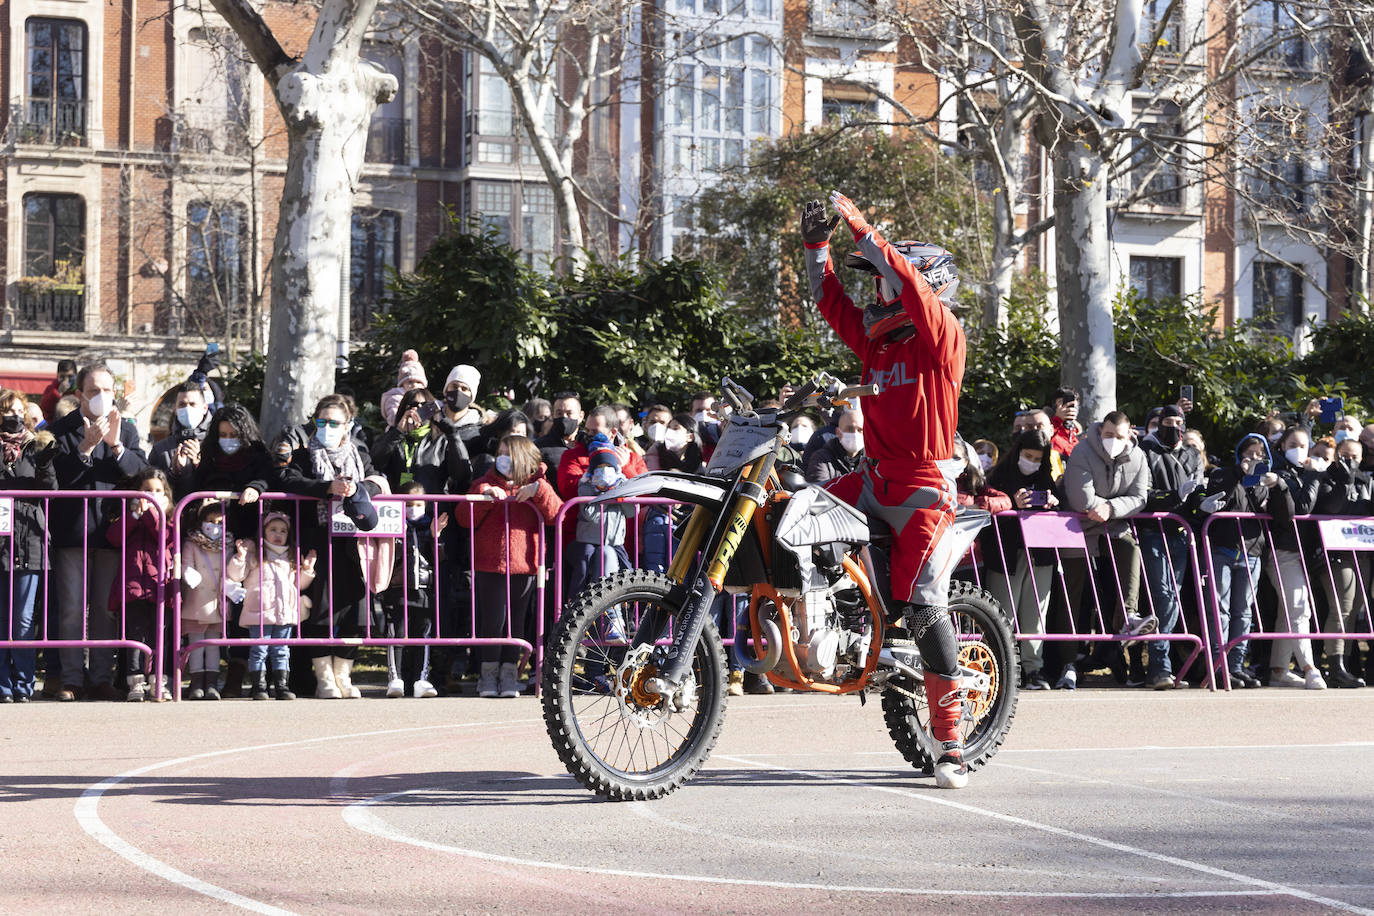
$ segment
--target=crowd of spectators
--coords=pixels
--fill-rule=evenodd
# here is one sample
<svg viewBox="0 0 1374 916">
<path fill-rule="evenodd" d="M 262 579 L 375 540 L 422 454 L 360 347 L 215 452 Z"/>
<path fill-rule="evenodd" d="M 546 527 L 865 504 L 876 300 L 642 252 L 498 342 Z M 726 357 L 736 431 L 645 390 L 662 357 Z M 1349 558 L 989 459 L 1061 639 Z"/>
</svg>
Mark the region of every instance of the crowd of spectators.
<svg viewBox="0 0 1374 916">
<path fill-rule="evenodd" d="M 356 645 L 287 645 L 292 638 L 460 636 L 509 640 L 475 649 L 413 644 L 386 651 L 386 696 L 425 698 L 470 688 L 483 697 L 512 697 L 532 687 L 517 639 L 532 643 L 554 614 L 552 579 L 541 607 L 537 580 L 553 559 L 547 532 L 566 500 L 614 492 L 626 480 L 652 470 L 703 471 L 729 410 L 707 391 L 682 404 L 585 404 L 575 391 L 487 410 L 479 368 L 458 364 L 435 386 L 413 350 L 405 352 L 393 388 L 376 395 L 383 426 L 367 428 L 354 393 L 339 391 L 321 398 L 307 423 L 266 442 L 247 408 L 224 400 L 204 364 L 177 390 L 167 436 L 151 443 L 125 415 L 108 366 L 64 361 L 39 403 L 0 390 L 0 491 L 143 491 L 144 499 L 14 500 L 11 533 L 0 535 L 0 637 L 13 641 L 52 639 L 157 642 L 157 620 L 163 620 L 164 670 L 171 670 L 170 593 L 177 588 L 190 698 L 353 698 Z M 1072 640 L 1020 640 L 1023 688 L 1073 690 L 1087 678 L 1164 690 L 1202 681 L 1208 661 L 1239 687 L 1360 687 L 1371 664 L 1368 644 L 1328 634 L 1369 631 L 1370 554 L 1325 549 L 1307 515 L 1374 516 L 1374 428 L 1348 416 L 1324 417 L 1315 402 L 1299 414 L 1259 416 L 1253 431 L 1214 453 L 1186 421 L 1193 405 L 1184 398 L 1134 419 L 1117 410 L 1093 422 L 1080 419 L 1078 394 L 1064 387 L 1044 406 L 1019 410 L 1005 429 L 968 431 L 956 443 L 958 503 L 995 513 L 1078 512 L 1082 549 L 1025 548 L 1019 515 L 998 516 L 957 572 L 982 583 L 1009 611 L 1022 635 L 1080 634 Z M 0 648 L 0 703 L 49 699 L 160 700 L 170 691 L 138 651 L 72 647 L 37 651 Z M 666 568 L 673 517 L 665 507 L 613 506 L 568 513 L 560 567 L 550 569 L 566 601 L 594 577 L 626 567 Z M 825 484 L 864 462 L 864 417 L 859 407 L 792 420 L 784 456 L 809 483 Z M 404 495 L 404 538 L 351 536 L 377 526 L 380 495 Z M 1187 672 L 1176 672 L 1187 646 L 1173 635 L 1206 628 L 1214 651 Z M 181 545 L 159 521 L 191 493 L 236 493 L 188 504 L 180 518 Z M 772 692 L 769 681 L 732 670 L 730 692 Z M 1209 551 L 1199 549 L 1203 523 L 1218 511 L 1268 515 L 1273 522 L 1222 516 L 1209 529 Z M 724 596 L 714 611 L 727 634 L 734 616 Z M 484 496 L 476 503 L 433 502 L 424 495 Z M 1293 638 L 1246 640 L 1257 626 Z M 264 500 L 266 493 L 294 494 L 305 501 Z M 180 579 L 166 577 L 179 546 Z"/>
</svg>

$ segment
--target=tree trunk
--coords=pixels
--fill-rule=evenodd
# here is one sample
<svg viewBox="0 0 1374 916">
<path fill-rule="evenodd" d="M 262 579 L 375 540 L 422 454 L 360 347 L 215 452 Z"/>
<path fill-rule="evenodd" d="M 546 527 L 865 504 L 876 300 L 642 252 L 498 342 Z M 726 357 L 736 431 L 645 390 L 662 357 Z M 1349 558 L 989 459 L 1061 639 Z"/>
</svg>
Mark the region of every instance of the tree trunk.
<svg viewBox="0 0 1374 916">
<path fill-rule="evenodd" d="M 271 288 L 271 323 L 261 417 L 264 437 L 270 439 L 285 429 L 307 419 L 319 398 L 333 391 L 344 253 L 350 244 L 353 191 L 364 160 L 369 123 L 376 106 L 395 94 L 397 80 L 367 61 L 355 60 L 350 68 L 335 60 L 332 72 L 317 74 L 304 71 L 308 61 L 285 76 L 277 88 L 278 100 L 287 121 L 289 140 L 288 161 L 275 240 Z"/>
<path fill-rule="evenodd" d="M 1061 138 L 1054 153 L 1054 209 L 1056 221 L 1056 281 L 1062 357 L 1061 382 L 1080 391 L 1081 403 L 1079 414 L 1085 423 L 1099 420 L 1116 408 L 1116 364 L 1112 310 L 1114 294 L 1110 273 L 1110 244 L 1107 214 L 1108 165 L 1095 150 L 1088 149 L 1080 139 L 1070 135 Z"/>
<path fill-rule="evenodd" d="M 1374 112 L 1374 89 L 1366 89 L 1364 94 L 1367 101 L 1366 112 L 1362 115 L 1363 129 L 1359 151 L 1360 166 L 1357 177 L 1355 198 L 1357 210 L 1359 214 L 1357 255 L 1355 259 L 1353 288 L 1348 296 L 1348 307 L 1350 311 L 1365 312 L 1370 308 L 1374 292 L 1371 282 L 1371 271 L 1374 267 L 1371 261 L 1374 256 Z"/>
<path fill-rule="evenodd" d="M 1007 317 L 1006 304 L 1011 294 L 1018 250 L 1015 244 L 1015 216 L 1013 211 L 1014 199 L 1009 188 L 1002 188 L 994 195 L 993 208 L 993 245 L 989 278 L 984 290 L 983 324 L 989 328 L 1004 325 Z"/>
</svg>

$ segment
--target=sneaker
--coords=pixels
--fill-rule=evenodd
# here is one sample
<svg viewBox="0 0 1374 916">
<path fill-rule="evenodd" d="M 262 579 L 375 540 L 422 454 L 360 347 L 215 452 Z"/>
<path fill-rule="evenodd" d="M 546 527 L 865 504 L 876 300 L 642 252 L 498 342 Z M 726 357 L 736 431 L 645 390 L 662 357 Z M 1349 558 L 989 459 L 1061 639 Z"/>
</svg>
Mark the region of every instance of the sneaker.
<svg viewBox="0 0 1374 916">
<path fill-rule="evenodd" d="M 1041 671 L 1028 673 L 1024 689 L 1036 691 L 1045 690 L 1050 690 L 1051 686 L 1045 676 Z"/>
<path fill-rule="evenodd" d="M 404 680 L 399 678 L 389 680 L 385 694 L 386 698 L 397 698 L 404 697 L 405 693 Z"/>
<path fill-rule="evenodd" d="M 968 780 L 968 769 L 962 758 L 962 746 L 959 741 L 945 742 L 944 752 L 937 761 L 934 770 L 936 785 L 943 789 L 960 789 L 966 787 Z"/>
<path fill-rule="evenodd" d="M 1313 668 L 1306 673 L 1303 684 L 1305 689 L 1314 690 L 1322 690 L 1327 689 L 1327 684 L 1322 675 L 1319 669 Z"/>
<path fill-rule="evenodd" d="M 1146 685 L 1147 679 L 1143 673 L 1137 672 L 1131 672 L 1127 678 L 1125 684 L 1128 688 L 1139 688 Z"/>
<path fill-rule="evenodd" d="M 740 697 L 744 695 L 743 682 L 744 671 L 740 670 L 736 670 L 729 673 L 729 678 L 728 695 L 736 697 Z"/>
<path fill-rule="evenodd" d="M 498 692 L 499 662 L 482 662 L 477 685 L 477 690 L 479 698 L 497 698 Z"/>
<path fill-rule="evenodd" d="M 1077 672 L 1073 663 L 1066 665 L 1060 677 L 1055 685 L 1055 689 L 1070 690 L 1075 690 L 1077 685 Z"/>
<path fill-rule="evenodd" d="M 1286 669 L 1280 672 L 1271 672 L 1269 686 L 1274 687 L 1301 688 L 1306 686 L 1304 678 L 1298 676 L 1290 670 Z"/>
<path fill-rule="evenodd" d="M 1162 673 L 1150 679 L 1148 683 L 1149 688 L 1155 690 L 1162 690 L 1185 689 L 1188 687 L 1187 681 L 1176 677 L 1168 673 Z"/>
<path fill-rule="evenodd" d="M 1153 634 L 1158 628 L 1158 619 L 1155 615 L 1143 616 L 1135 614 L 1129 614 L 1120 635 L 1130 637 L 1139 637 Z"/>
<path fill-rule="evenodd" d="M 129 702 L 144 702 L 147 698 L 147 685 L 144 676 L 131 676 L 130 681 L 129 688 L 125 698 Z"/>
<path fill-rule="evenodd" d="M 516 663 L 502 663 L 499 670 L 497 696 L 501 698 L 517 698 L 520 694 L 520 687 L 518 677 L 518 668 Z"/>
<path fill-rule="evenodd" d="M 438 696 L 438 691 L 431 683 L 425 680 L 417 680 L 413 686 L 413 694 L 415 698 L 433 698 Z"/>
</svg>

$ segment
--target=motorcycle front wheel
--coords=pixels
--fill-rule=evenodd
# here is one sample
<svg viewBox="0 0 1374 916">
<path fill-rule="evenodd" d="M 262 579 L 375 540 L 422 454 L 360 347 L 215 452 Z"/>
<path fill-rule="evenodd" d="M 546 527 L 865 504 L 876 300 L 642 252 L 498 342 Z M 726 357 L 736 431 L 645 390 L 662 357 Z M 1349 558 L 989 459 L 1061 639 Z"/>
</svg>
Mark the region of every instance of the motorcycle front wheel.
<svg viewBox="0 0 1374 916">
<path fill-rule="evenodd" d="M 656 800 L 678 788 L 701 768 L 719 736 L 727 697 L 724 650 L 719 634 L 709 619 L 692 651 L 692 663 L 682 688 L 671 698 L 647 692 L 645 682 L 658 674 L 658 646 L 633 647 L 628 636 L 642 619 L 676 615 L 678 608 L 669 601 L 673 583 L 664 576 L 642 570 L 626 570 L 590 584 L 566 609 L 549 642 L 543 670 L 543 709 L 546 728 L 558 755 L 569 771 L 584 787 L 610 800 Z"/>
<path fill-rule="evenodd" d="M 957 580 L 951 583 L 949 606 L 958 640 L 960 665 L 981 671 L 990 677 L 990 689 L 971 693 L 965 703 L 967 715 L 961 728 L 964 740 L 964 761 L 970 770 L 978 770 L 998 751 L 1009 731 L 1015 714 L 1019 688 L 1019 658 L 1010 623 L 1000 605 L 985 591 L 967 582 Z M 933 762 L 926 753 L 916 731 L 929 732 L 929 711 L 922 686 L 903 676 L 883 691 L 882 698 L 884 720 L 897 749 L 910 764 L 927 773 L 933 772 Z"/>
</svg>

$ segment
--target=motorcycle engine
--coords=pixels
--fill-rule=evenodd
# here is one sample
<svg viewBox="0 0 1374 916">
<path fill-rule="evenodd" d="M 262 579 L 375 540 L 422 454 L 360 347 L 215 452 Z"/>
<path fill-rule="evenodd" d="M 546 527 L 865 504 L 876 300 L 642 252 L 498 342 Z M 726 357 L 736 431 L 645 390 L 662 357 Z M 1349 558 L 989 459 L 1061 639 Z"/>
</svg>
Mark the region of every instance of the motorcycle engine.
<svg viewBox="0 0 1374 916">
<path fill-rule="evenodd" d="M 866 664 L 872 631 L 867 609 L 856 587 L 844 588 L 845 582 L 838 588 L 808 590 L 792 607 L 793 641 L 801 651 L 799 661 L 810 676 L 827 680 L 835 677 L 837 670 L 843 667 L 862 667 Z"/>
</svg>

